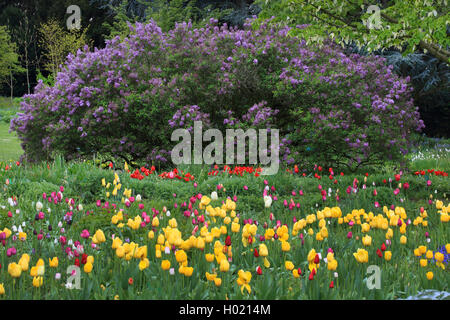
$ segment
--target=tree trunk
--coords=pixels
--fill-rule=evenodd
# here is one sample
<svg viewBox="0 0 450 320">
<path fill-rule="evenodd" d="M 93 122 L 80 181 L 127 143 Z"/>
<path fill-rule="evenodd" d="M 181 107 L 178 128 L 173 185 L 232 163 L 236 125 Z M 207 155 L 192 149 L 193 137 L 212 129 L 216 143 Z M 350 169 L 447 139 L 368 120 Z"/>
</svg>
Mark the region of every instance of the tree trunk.
<svg viewBox="0 0 450 320">
<path fill-rule="evenodd" d="M 13 81 L 12 70 L 10 70 L 10 91 L 11 105 L 13 102 Z"/>
<path fill-rule="evenodd" d="M 28 94 L 30 94 L 30 87 L 29 72 L 28 55 L 28 50 L 27 46 L 28 44 L 26 41 L 25 46 L 25 56 L 26 72 L 27 86 L 28 90 Z"/>
</svg>

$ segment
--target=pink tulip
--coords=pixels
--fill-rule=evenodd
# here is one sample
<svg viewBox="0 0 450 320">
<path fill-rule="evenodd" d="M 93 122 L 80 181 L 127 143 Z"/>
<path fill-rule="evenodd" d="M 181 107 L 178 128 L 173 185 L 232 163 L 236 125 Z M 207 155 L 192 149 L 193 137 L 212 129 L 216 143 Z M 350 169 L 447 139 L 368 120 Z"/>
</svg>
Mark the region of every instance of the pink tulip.
<svg viewBox="0 0 450 320">
<path fill-rule="evenodd" d="M 352 232 L 350 232 L 352 231 L 348 232 L 347 237 L 349 239 L 353 238 L 352 237 Z"/>
</svg>

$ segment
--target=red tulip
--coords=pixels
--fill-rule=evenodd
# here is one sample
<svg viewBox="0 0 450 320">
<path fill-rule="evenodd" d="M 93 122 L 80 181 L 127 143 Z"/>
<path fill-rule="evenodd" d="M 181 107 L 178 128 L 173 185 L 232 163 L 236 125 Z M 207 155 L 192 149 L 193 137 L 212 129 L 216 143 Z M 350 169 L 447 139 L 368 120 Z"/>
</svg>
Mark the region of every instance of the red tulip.
<svg viewBox="0 0 450 320">
<path fill-rule="evenodd" d="M 259 265 L 256 269 L 256 271 L 258 275 L 262 275 L 262 270 L 260 266 Z"/>
<path fill-rule="evenodd" d="M 319 256 L 317 253 L 314 259 L 314 263 L 317 264 L 320 262 Z"/>
<path fill-rule="evenodd" d="M 255 247 L 254 251 L 254 255 L 256 258 L 259 257 L 259 253 L 257 249 Z"/>
<path fill-rule="evenodd" d="M 386 245 L 383 243 L 382 242 L 381 249 L 383 251 L 387 250 L 386 249 Z"/>
<path fill-rule="evenodd" d="M 376 254 L 377 252 L 377 255 L 381 258 L 383 255 L 380 249 L 377 249 Z"/>
<path fill-rule="evenodd" d="M 334 283 L 332 280 L 329 286 L 329 288 L 334 288 Z"/>
<path fill-rule="evenodd" d="M 225 242 L 226 246 L 231 246 L 231 237 L 228 235 L 226 238 Z"/>
</svg>

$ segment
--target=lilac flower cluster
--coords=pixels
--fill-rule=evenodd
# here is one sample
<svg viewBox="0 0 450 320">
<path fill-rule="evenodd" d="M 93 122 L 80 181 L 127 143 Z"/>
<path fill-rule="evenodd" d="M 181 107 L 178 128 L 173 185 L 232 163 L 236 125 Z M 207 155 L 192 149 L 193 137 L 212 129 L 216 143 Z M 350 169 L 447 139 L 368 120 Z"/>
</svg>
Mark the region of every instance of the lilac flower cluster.
<svg viewBox="0 0 450 320">
<path fill-rule="evenodd" d="M 272 26 L 266 21 L 253 30 L 249 19 L 242 30 L 231 29 L 224 25 L 219 27 L 215 18 L 203 27 L 194 30 L 190 22 L 178 23 L 173 30 L 164 34 L 154 21 L 144 24 L 129 25 L 131 33 L 123 39 L 117 37 L 107 42 L 105 48 L 89 51 L 87 47 L 69 56 L 53 87 L 47 87 L 40 81 L 32 94 L 24 96 L 20 115 L 11 121 L 11 129 L 17 132 L 28 160 L 44 160 L 57 151 L 70 159 L 97 152 L 129 155 L 132 159 L 141 159 L 151 162 L 168 162 L 173 144 L 170 140 L 171 130 L 181 127 L 191 129 L 193 121 L 200 120 L 207 126 L 222 129 L 231 127 L 262 128 L 272 127 L 280 130 L 283 145 L 280 154 L 284 162 L 292 162 L 294 156 L 302 157 L 301 147 L 314 149 L 313 155 L 326 157 L 336 154 L 351 161 L 363 163 L 374 156 L 388 157 L 407 152 L 410 132 L 424 127 L 411 98 L 411 89 L 408 85 L 409 79 L 401 79 L 392 73 L 392 68 L 384 66 L 383 58 L 345 55 L 340 47 L 327 42 L 322 48 L 307 46 L 305 40 L 287 36 L 290 27 Z M 297 28 L 308 28 L 300 24 Z"/>
<path fill-rule="evenodd" d="M 187 105 L 177 110 L 175 114 L 173 115 L 172 119 L 168 121 L 171 128 L 186 128 L 191 134 L 193 131 L 194 121 L 201 121 L 204 128 L 208 128 L 211 127 L 210 119 L 209 118 L 209 114 L 204 113 L 201 111 L 199 106 L 195 105 L 189 106 Z"/>
</svg>

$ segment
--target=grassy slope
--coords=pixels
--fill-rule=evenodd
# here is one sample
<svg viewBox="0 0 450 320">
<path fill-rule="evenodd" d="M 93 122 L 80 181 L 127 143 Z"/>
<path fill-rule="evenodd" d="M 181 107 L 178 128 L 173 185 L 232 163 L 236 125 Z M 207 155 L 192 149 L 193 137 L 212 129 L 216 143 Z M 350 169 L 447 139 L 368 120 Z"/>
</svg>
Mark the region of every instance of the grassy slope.
<svg viewBox="0 0 450 320">
<path fill-rule="evenodd" d="M 14 133 L 10 134 L 9 132 L 9 125 L 0 121 L 0 161 L 8 161 L 12 160 L 14 161 L 19 159 L 23 152 L 21 148 L 19 140 Z"/>
<path fill-rule="evenodd" d="M 11 103 L 10 98 L 0 97 L 0 161 L 15 161 L 19 159 L 23 152 L 20 143 L 20 142 L 15 133 L 9 133 L 9 117 L 16 112 L 17 112 L 18 108 L 17 102 Z"/>
</svg>

